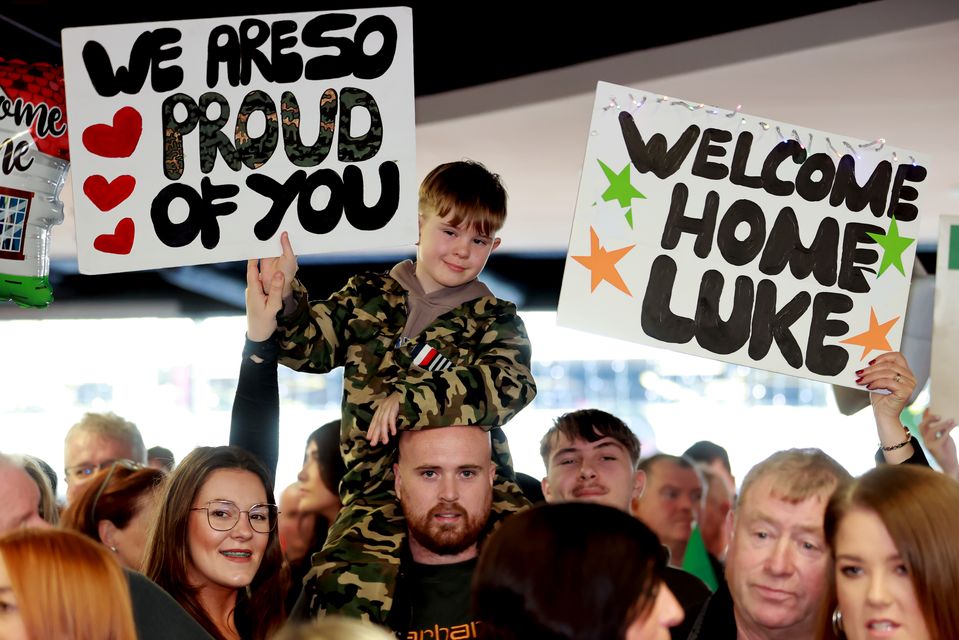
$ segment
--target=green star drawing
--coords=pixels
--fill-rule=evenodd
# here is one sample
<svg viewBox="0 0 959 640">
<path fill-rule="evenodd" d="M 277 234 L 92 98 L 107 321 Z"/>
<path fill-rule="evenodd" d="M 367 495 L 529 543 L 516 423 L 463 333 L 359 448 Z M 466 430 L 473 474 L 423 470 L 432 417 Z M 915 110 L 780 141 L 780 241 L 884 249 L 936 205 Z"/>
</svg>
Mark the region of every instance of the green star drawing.
<svg viewBox="0 0 959 640">
<path fill-rule="evenodd" d="M 617 200 L 621 207 L 630 207 L 632 198 L 638 198 L 645 199 L 645 196 L 636 189 L 630 182 L 630 165 L 628 164 L 617 174 L 600 160 L 597 160 L 610 184 L 607 190 L 603 193 L 602 198 L 605 201 Z"/>
<path fill-rule="evenodd" d="M 867 235 L 877 242 L 883 249 L 883 253 L 877 277 L 881 276 L 889 266 L 893 266 L 903 275 L 905 275 L 902 260 L 902 252 L 913 243 L 915 239 L 899 235 L 897 224 L 893 215 L 887 234 L 880 234 L 867 232 Z"/>
</svg>

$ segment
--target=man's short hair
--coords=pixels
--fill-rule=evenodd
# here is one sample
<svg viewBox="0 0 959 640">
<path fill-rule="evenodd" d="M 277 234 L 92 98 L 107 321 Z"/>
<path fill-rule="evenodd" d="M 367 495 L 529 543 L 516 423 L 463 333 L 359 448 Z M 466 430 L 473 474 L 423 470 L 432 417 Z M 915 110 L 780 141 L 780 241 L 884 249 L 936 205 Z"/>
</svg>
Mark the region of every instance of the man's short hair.
<svg viewBox="0 0 959 640">
<path fill-rule="evenodd" d="M 553 425 L 544 435 L 540 444 L 540 453 L 546 467 L 549 468 L 549 459 L 559 434 L 572 441 L 578 438 L 591 443 L 607 437 L 611 438 L 623 446 L 628 451 L 634 470 L 638 465 L 641 452 L 641 444 L 634 432 L 621 420 L 615 416 L 599 409 L 584 409 L 563 414 L 555 420 Z"/>
<path fill-rule="evenodd" d="M 688 469 L 693 471 L 699 479 L 705 494 L 706 488 L 705 479 L 701 471 L 697 466 L 695 462 L 684 456 L 678 456 L 662 453 L 658 453 L 640 461 L 638 468 L 646 474 L 647 478 L 651 477 L 654 466 L 661 462 L 667 462 L 675 465 L 683 469 Z"/>
<path fill-rule="evenodd" d="M 796 504 L 803 502 L 813 496 L 822 495 L 828 498 L 834 490 L 851 482 L 852 478 L 848 471 L 832 458 L 819 449 L 812 448 L 786 450 L 775 453 L 753 467 L 747 474 L 742 484 L 738 500 L 737 508 L 746 502 L 750 487 L 763 478 L 768 477 L 772 478 L 772 492 L 779 499 Z"/>
<path fill-rule="evenodd" d="M 695 443 L 684 452 L 683 456 L 697 462 L 702 463 L 707 465 L 718 459 L 727 472 L 732 473 L 729 457 L 727 451 L 721 446 L 710 441 L 703 440 Z"/>
<path fill-rule="evenodd" d="M 82 419 L 69 430 L 65 440 L 69 441 L 74 434 L 81 431 L 96 434 L 102 437 L 126 443 L 131 448 L 131 460 L 145 464 L 148 459 L 143 439 L 135 424 L 113 413 L 99 413 L 87 412 Z"/>
</svg>

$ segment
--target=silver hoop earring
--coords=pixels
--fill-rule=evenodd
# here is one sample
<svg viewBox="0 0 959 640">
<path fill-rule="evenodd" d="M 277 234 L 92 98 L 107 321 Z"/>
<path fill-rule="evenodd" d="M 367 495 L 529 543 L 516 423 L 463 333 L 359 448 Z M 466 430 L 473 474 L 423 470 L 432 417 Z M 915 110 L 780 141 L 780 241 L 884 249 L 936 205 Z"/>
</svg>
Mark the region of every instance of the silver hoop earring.
<svg viewBox="0 0 959 640">
<path fill-rule="evenodd" d="M 842 613 L 837 606 L 832 615 L 832 628 L 834 632 L 837 637 L 843 637 L 843 618 Z"/>
</svg>

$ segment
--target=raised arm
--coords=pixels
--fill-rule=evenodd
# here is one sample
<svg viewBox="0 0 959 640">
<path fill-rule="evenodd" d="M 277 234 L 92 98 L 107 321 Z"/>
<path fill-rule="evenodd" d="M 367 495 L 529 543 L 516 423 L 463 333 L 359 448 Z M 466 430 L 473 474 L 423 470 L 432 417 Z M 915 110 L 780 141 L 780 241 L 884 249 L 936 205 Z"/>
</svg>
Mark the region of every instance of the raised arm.
<svg viewBox="0 0 959 640">
<path fill-rule="evenodd" d="M 282 294 L 285 277 L 282 271 L 275 270 L 265 286 L 261 282 L 262 271 L 256 260 L 249 260 L 247 267 L 247 288 L 246 293 L 247 333 L 231 418 L 230 444 L 242 447 L 259 458 L 275 479 L 279 444 L 279 401 L 277 371 L 278 344 L 274 336 L 277 324 L 276 316 L 282 305 Z"/>
<path fill-rule="evenodd" d="M 900 416 L 916 384 L 915 377 L 903 355 L 898 352 L 890 352 L 881 355 L 871 361 L 868 366 L 858 372 L 860 376 L 857 382 L 870 391 L 870 398 L 880 443 L 880 449 L 876 456 L 876 461 L 892 464 L 910 463 L 929 466 L 924 453 L 901 422 Z"/>
</svg>

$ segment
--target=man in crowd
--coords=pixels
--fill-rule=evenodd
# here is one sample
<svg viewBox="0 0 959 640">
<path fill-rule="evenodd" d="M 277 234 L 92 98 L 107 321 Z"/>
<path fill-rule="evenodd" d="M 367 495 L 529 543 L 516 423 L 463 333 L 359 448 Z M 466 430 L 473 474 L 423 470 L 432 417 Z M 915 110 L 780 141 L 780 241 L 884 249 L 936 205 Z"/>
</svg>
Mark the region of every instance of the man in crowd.
<svg viewBox="0 0 959 640">
<path fill-rule="evenodd" d="M 830 581 L 830 554 L 826 546 L 823 525 L 825 509 L 832 491 L 852 478 L 842 466 L 818 449 L 795 449 L 776 453 L 750 470 L 743 483 L 735 512 L 733 532 L 726 559 L 726 585 L 722 583 L 694 622 L 689 640 L 776 640 L 782 638 L 815 638 L 819 612 Z"/>
<path fill-rule="evenodd" d="M 639 439 L 620 419 L 604 411 L 590 409 L 571 412 L 559 417 L 543 437 L 540 451 L 548 473 L 542 482 L 544 494 L 548 503 L 572 501 L 597 502 L 629 512 L 633 499 L 643 494 L 646 477 L 644 472 L 638 468 L 641 449 Z M 683 623 L 671 629 L 672 639 L 684 639 L 694 618 L 709 596 L 709 590 L 697 577 L 680 570 L 668 566 L 665 582 L 683 607 L 685 618 Z"/>
<path fill-rule="evenodd" d="M 471 583 L 479 552 L 478 542 L 485 532 L 491 511 L 495 470 L 492 458 L 489 432 L 474 426 L 452 426 L 418 431 L 403 431 L 400 437 L 398 462 L 394 466 L 396 495 L 408 527 L 408 542 L 388 619 L 388 625 L 399 637 L 476 638 L 479 624 L 471 615 Z M 346 586 L 341 594 L 319 593 L 314 581 L 309 578 L 291 617 L 309 618 L 323 599 L 342 597 L 362 597 L 363 584 Z"/>
<path fill-rule="evenodd" d="M 141 434 L 134 424 L 112 413 L 86 413 L 81 420 L 69 430 L 65 438 L 64 456 L 68 504 L 78 495 L 78 491 L 90 477 L 102 468 L 106 468 L 114 461 L 123 459 L 147 465 L 147 454 Z"/>
<path fill-rule="evenodd" d="M 399 444 L 399 462 L 394 466 L 397 496 L 407 521 L 410 559 L 403 568 L 391 619 L 401 622 L 404 611 L 410 611 L 407 624 L 391 624 L 392 628 L 425 637 L 425 631 L 433 631 L 438 639 L 446 628 L 450 637 L 475 637 L 476 625 L 471 616 L 470 587 L 479 552 L 478 541 L 486 526 L 492 506 L 492 491 L 495 474 L 489 434 L 478 427 L 449 427 L 422 431 L 405 432 Z"/>
<path fill-rule="evenodd" d="M 732 510 L 734 496 L 729 490 L 725 479 L 715 472 L 712 468 L 700 466 L 700 470 L 704 477 L 707 489 L 705 503 L 699 523 L 700 530 L 704 544 L 711 557 L 711 561 L 720 562 L 724 560 L 731 530 Z M 722 568 L 714 565 L 714 570 Z M 720 577 L 723 572 L 719 570 Z"/>
<path fill-rule="evenodd" d="M 728 453 L 722 446 L 704 439 L 693 444 L 683 453 L 684 457 L 710 469 L 721 477 L 726 484 L 729 492 L 735 496 L 736 485 L 735 478 L 732 474 Z"/>
<path fill-rule="evenodd" d="M 703 474 L 706 485 L 706 501 L 702 517 L 699 524 L 704 543 L 711 556 L 718 561 L 724 561 L 732 522 L 732 508 L 735 503 L 736 482 L 732 472 L 728 453 L 722 446 L 706 440 L 693 443 L 682 456 L 695 462 Z"/>
<path fill-rule="evenodd" d="M 700 520 L 704 505 L 704 483 L 702 475 L 692 462 L 685 458 L 664 454 L 657 454 L 642 461 L 639 467 L 646 475 L 646 489 L 635 503 L 634 514 L 650 528 L 670 550 L 670 565 L 681 569 L 694 524 Z"/>
<path fill-rule="evenodd" d="M 33 527 L 46 527 L 50 525 L 40 516 L 39 508 L 41 498 L 40 489 L 17 459 L 0 453 L 0 505 L 4 505 L 0 511 L 0 534 L 20 528 Z"/>
</svg>

